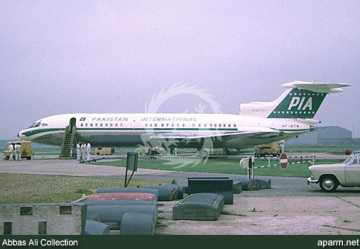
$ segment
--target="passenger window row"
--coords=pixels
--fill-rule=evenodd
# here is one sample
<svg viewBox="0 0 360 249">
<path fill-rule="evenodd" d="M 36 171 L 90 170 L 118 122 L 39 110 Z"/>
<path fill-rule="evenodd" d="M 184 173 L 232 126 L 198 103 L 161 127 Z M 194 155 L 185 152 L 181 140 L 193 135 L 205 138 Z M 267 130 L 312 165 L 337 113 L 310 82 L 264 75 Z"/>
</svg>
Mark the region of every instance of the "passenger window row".
<svg viewBox="0 0 360 249">
<path fill-rule="evenodd" d="M 120 124 L 116 123 L 115 124 L 111 123 L 104 123 L 106 124 L 100 123 L 101 124 L 95 123 L 89 123 L 91 124 L 85 123 L 81 123 L 80 126 L 83 127 L 123 127 L 123 125 L 121 122 Z"/>
<path fill-rule="evenodd" d="M 191 127 L 196 128 L 218 128 L 216 127 L 223 128 L 229 128 L 233 127 L 235 128 L 238 126 L 235 124 L 197 124 L 197 125 L 193 123 L 191 126 Z M 99 123 L 101 124 L 95 123 L 89 123 L 91 124 L 85 123 L 81 123 L 80 126 L 83 127 L 123 127 L 123 123 L 114 123 L 116 124 L 110 123 Z M 173 124 L 165 123 L 167 124 L 161 123 L 162 124 L 154 123 L 145 123 L 145 127 L 174 127 L 172 128 L 179 127 L 186 127 L 185 123 L 181 124 L 177 123 L 178 124 L 171 123 Z"/>
<path fill-rule="evenodd" d="M 191 127 L 196 128 L 206 128 L 221 127 L 226 128 L 237 127 L 236 124 L 230 125 L 232 124 L 197 124 L 197 125 L 193 123 L 191 126 Z M 173 122 L 172 124 L 167 123 L 165 124 L 163 123 L 159 125 L 157 123 L 151 124 L 153 123 L 145 123 L 145 127 L 186 127 L 186 125 L 185 124 L 181 124 L 177 123 L 176 126 Z"/>
</svg>

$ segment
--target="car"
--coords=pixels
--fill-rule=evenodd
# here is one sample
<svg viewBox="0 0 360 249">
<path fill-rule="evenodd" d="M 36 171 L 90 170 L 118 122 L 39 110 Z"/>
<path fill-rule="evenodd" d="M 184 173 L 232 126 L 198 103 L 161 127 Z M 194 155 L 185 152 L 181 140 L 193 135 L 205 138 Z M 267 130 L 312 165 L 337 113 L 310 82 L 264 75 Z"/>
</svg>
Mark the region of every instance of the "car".
<svg viewBox="0 0 360 249">
<path fill-rule="evenodd" d="M 313 183 L 318 183 L 321 189 L 325 192 L 332 192 L 336 191 L 337 187 L 340 185 L 344 187 L 360 187 L 360 151 L 356 151 L 350 155 L 344 162 L 336 164 L 312 165 L 309 169 L 311 173 L 311 177 L 307 179 L 308 184 Z"/>
</svg>

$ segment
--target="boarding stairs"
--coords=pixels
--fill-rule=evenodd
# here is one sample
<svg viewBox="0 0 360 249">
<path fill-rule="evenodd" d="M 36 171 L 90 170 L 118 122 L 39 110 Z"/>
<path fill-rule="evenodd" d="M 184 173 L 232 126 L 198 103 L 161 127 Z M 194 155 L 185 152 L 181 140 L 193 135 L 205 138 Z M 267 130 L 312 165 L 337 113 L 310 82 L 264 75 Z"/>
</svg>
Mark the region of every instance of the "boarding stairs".
<svg viewBox="0 0 360 249">
<path fill-rule="evenodd" d="M 75 158 L 76 160 L 76 154 L 73 155 L 72 150 L 73 146 L 76 142 L 76 126 L 72 127 L 72 129 L 70 129 L 70 126 L 67 126 L 65 130 L 65 131 L 62 143 L 61 150 L 60 154 L 59 159 L 71 159 Z"/>
</svg>

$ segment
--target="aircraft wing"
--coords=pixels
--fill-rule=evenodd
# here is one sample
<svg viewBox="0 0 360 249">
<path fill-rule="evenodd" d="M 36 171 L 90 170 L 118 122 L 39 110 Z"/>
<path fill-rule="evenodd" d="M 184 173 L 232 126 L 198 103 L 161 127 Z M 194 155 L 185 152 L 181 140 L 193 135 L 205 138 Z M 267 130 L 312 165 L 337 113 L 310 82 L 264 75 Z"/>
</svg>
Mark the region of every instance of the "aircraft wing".
<svg viewBox="0 0 360 249">
<path fill-rule="evenodd" d="M 209 135 L 203 136 L 205 135 L 195 136 L 191 136 L 184 138 L 190 140 L 194 139 L 211 138 L 221 139 L 224 140 L 236 138 L 242 138 L 240 137 L 247 138 L 252 138 L 250 137 L 257 138 L 265 138 L 276 137 L 281 135 L 281 132 L 275 130 L 273 131 L 259 131 L 255 132 L 255 131 L 250 132 L 250 131 L 243 132 L 239 132 L 222 134 Z"/>
</svg>

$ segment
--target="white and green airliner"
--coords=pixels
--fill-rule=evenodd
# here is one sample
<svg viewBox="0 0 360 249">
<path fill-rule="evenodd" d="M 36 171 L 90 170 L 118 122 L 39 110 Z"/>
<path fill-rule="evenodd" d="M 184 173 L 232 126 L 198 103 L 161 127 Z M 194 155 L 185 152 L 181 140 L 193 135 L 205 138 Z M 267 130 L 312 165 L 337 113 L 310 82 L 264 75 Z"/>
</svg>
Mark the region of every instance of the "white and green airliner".
<svg viewBox="0 0 360 249">
<path fill-rule="evenodd" d="M 36 143 L 61 146 L 66 126 L 76 125 L 77 135 L 77 140 L 89 142 L 94 146 L 112 146 L 116 147 L 125 146 L 136 146 L 140 145 L 153 146 L 178 147 L 176 148 L 188 147 L 201 149 L 205 147 L 220 148 L 230 148 L 241 149 L 293 138 L 299 135 L 314 130 L 314 125 L 320 122 L 313 118 L 327 94 L 342 92 L 342 88 L 350 85 L 342 83 L 319 83 L 296 81 L 281 85 L 287 90 L 273 102 L 253 102 L 240 105 L 240 115 L 226 114 L 193 114 L 129 113 L 85 113 L 63 114 L 43 118 L 35 122 L 30 128 L 20 131 L 18 136 L 24 140 L 29 140 Z"/>
</svg>

